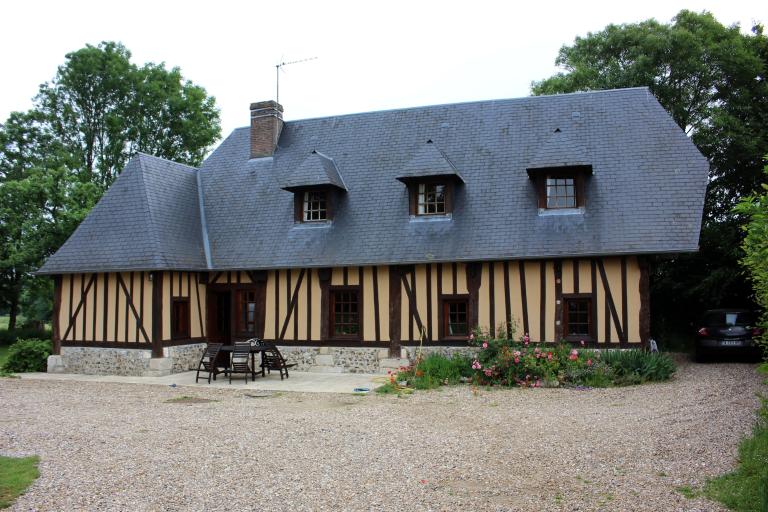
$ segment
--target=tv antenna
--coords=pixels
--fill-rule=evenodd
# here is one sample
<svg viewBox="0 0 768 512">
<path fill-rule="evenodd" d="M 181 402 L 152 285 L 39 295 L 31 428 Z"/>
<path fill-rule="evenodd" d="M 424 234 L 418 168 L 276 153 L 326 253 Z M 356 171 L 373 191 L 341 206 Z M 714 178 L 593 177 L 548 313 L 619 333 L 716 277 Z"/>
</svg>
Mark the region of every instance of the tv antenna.
<svg viewBox="0 0 768 512">
<path fill-rule="evenodd" d="M 276 71 L 276 102 L 279 103 L 279 73 L 283 66 L 315 60 L 319 57 L 313 57 L 297 60 L 285 62 L 285 61 L 279 63 L 275 65 Z"/>
</svg>

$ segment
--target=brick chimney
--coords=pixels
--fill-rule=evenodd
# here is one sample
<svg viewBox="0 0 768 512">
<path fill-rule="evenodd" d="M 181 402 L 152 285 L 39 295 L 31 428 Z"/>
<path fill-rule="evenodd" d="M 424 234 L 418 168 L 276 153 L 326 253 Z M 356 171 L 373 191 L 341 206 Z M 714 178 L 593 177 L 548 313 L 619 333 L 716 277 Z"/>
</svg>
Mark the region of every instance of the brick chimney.
<svg viewBox="0 0 768 512">
<path fill-rule="evenodd" d="M 278 141 L 283 125 L 282 115 L 283 111 L 283 107 L 275 101 L 270 100 L 250 104 L 251 119 L 250 142 L 250 158 L 258 158 L 272 156 L 277 146 Z"/>
</svg>

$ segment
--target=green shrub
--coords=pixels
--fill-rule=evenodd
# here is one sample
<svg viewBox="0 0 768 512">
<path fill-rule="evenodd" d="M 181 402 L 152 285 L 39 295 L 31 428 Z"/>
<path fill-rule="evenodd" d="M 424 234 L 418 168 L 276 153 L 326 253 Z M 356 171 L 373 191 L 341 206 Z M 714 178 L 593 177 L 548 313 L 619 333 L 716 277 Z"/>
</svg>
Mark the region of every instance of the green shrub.
<svg viewBox="0 0 768 512">
<path fill-rule="evenodd" d="M 37 339 L 50 340 L 52 336 L 51 330 L 42 330 L 35 328 L 19 328 L 12 330 L 0 330 L 0 345 L 10 345 L 14 343 L 19 339 Z"/>
<path fill-rule="evenodd" d="M 629 350 L 607 350 L 601 356 L 601 360 L 613 370 L 615 383 L 619 385 L 628 385 L 646 382 L 669 380 L 676 370 L 676 366 L 673 360 L 667 354 L 659 353 L 653 353 L 637 349 Z"/>
<path fill-rule="evenodd" d="M 45 371 L 47 367 L 47 358 L 52 352 L 52 345 L 50 341 L 37 339 L 20 339 L 10 346 L 8 352 L 6 361 L 2 369 L 8 372 L 34 372 Z"/>
</svg>

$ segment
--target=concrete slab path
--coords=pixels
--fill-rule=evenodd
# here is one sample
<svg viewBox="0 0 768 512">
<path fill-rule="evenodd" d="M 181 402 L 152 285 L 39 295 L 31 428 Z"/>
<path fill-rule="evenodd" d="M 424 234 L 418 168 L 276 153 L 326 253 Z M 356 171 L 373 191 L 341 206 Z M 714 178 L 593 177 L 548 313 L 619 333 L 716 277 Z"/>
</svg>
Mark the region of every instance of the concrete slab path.
<svg viewBox="0 0 768 512">
<path fill-rule="evenodd" d="M 201 376 L 200 383 L 195 383 L 195 370 L 159 377 L 69 374 L 29 373 L 18 374 L 22 379 L 56 381 L 106 382 L 170 386 L 196 386 L 273 391 L 311 392 L 326 393 L 354 393 L 356 388 L 367 388 L 371 391 L 385 382 L 386 376 L 370 374 L 346 373 L 332 373 L 290 372 L 290 378 L 282 380 L 277 372 L 265 377 L 257 376 L 255 381 L 248 380 L 246 385 L 242 375 L 236 375 L 230 385 L 228 378 L 221 375 L 209 385 Z"/>
</svg>

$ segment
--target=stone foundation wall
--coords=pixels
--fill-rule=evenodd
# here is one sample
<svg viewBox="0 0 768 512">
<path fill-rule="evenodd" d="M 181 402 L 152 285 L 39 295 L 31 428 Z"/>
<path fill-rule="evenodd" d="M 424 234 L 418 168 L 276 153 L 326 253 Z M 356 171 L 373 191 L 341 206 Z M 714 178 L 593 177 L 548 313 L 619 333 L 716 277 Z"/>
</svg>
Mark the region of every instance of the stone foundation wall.
<svg viewBox="0 0 768 512">
<path fill-rule="evenodd" d="M 294 370 L 299 371 L 316 371 L 358 373 L 378 373 L 381 368 L 381 360 L 388 358 L 388 349 L 364 347 L 320 347 L 298 346 L 277 346 L 288 363 L 296 363 Z"/>
<path fill-rule="evenodd" d="M 422 348 L 422 352 L 425 356 L 436 353 L 449 358 L 458 353 L 463 356 L 470 357 L 474 357 L 479 350 L 477 347 L 464 346 L 460 347 L 448 346 L 427 346 Z M 402 357 L 413 361 L 418 353 L 419 347 L 410 346 L 408 347 L 402 347 Z"/>
<path fill-rule="evenodd" d="M 198 344 L 163 347 L 164 358 L 152 359 L 151 350 L 93 347 L 62 347 L 60 356 L 50 356 L 49 361 L 49 372 L 133 376 L 156 376 L 184 372 L 196 368 L 207 344 Z M 390 358 L 388 348 L 359 347 L 278 346 L 287 362 L 296 364 L 293 370 L 332 373 L 384 373 L 389 369 L 394 369 L 408 364 L 416 358 L 419 347 L 401 347 L 401 358 Z M 456 352 L 470 357 L 477 352 L 477 348 L 467 347 L 430 346 L 421 348 L 424 355 L 435 353 L 450 357 Z"/>
<path fill-rule="evenodd" d="M 178 373 L 188 371 L 197 368 L 203 353 L 206 347 L 206 343 L 200 343 L 196 344 L 172 346 L 163 348 L 164 357 L 170 357 L 172 361 L 172 373 Z"/>
<path fill-rule="evenodd" d="M 90 347 L 62 347 L 60 358 L 61 366 L 56 371 L 63 373 L 72 373 L 100 375 L 141 376 L 150 371 L 151 350 Z"/>
</svg>

